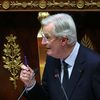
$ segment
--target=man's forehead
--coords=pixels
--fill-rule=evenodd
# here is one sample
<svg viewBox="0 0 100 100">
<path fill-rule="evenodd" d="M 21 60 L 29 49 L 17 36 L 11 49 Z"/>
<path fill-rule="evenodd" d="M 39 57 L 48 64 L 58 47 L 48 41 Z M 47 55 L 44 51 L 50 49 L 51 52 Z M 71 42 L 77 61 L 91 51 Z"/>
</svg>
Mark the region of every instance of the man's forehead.
<svg viewBox="0 0 100 100">
<path fill-rule="evenodd" d="M 50 26 L 46 26 L 42 27 L 42 30 L 44 34 L 53 34 L 54 32 L 54 27 Z"/>
</svg>

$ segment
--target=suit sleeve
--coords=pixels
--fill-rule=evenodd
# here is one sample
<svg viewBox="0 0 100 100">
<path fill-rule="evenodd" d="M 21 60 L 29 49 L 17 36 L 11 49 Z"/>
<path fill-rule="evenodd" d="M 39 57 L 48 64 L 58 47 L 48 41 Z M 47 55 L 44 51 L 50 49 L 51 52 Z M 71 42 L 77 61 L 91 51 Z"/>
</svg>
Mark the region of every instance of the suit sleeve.
<svg viewBox="0 0 100 100">
<path fill-rule="evenodd" d="M 93 79 L 93 87 L 96 98 L 96 100 L 100 100 L 100 61 L 95 72 Z"/>
<path fill-rule="evenodd" d="M 47 75 L 48 71 L 47 73 L 47 66 L 46 64 L 43 75 L 42 84 L 36 83 L 36 84 L 31 90 L 26 93 L 25 94 L 25 98 L 26 96 L 27 100 L 34 100 L 32 99 L 37 100 L 49 100 L 48 97 L 49 99 L 48 94 L 48 84 L 47 79 L 48 81 Z"/>
<path fill-rule="evenodd" d="M 32 99 L 37 100 L 48 100 L 48 96 L 45 91 L 46 90 L 42 87 L 43 86 L 37 83 L 36 84 L 33 88 L 34 89 L 32 89 L 24 94 L 24 95 L 27 99 L 28 100 L 34 100 Z"/>
</svg>

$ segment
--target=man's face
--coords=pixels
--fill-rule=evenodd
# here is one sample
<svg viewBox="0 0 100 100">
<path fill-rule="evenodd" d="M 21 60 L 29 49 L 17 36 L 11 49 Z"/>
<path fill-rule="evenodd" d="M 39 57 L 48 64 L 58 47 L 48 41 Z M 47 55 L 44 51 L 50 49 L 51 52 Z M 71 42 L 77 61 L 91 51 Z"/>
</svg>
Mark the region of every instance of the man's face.
<svg viewBox="0 0 100 100">
<path fill-rule="evenodd" d="M 53 24 L 50 24 L 46 26 L 43 26 L 43 30 L 42 37 L 43 37 L 42 40 L 42 45 L 44 45 L 45 46 L 47 50 L 47 54 L 51 56 L 56 58 L 60 58 L 60 56 L 62 52 L 62 42 L 60 38 L 55 36 L 52 30 L 53 30 L 53 26 L 54 28 Z"/>
</svg>

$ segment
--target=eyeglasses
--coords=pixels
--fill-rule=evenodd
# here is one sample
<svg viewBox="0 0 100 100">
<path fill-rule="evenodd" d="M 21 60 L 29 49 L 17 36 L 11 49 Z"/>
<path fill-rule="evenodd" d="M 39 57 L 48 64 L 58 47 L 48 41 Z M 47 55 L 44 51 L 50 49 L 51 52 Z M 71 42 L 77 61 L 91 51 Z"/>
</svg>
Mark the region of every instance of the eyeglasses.
<svg viewBox="0 0 100 100">
<path fill-rule="evenodd" d="M 42 32 L 41 34 L 44 41 L 44 42 L 48 42 L 47 43 L 51 41 L 51 40 L 55 40 L 57 37 L 53 35 L 50 36 L 47 32 L 47 34 L 45 34 Z"/>
<path fill-rule="evenodd" d="M 41 32 L 42 37 L 45 42 L 48 42 L 52 40 L 53 39 L 55 39 L 55 36 L 51 35 L 51 37 L 47 32 L 46 34 L 42 33 Z"/>
<path fill-rule="evenodd" d="M 46 36 L 45 35 L 43 32 L 41 34 L 43 39 L 44 39 L 45 42 L 48 42 L 48 37 Z"/>
</svg>

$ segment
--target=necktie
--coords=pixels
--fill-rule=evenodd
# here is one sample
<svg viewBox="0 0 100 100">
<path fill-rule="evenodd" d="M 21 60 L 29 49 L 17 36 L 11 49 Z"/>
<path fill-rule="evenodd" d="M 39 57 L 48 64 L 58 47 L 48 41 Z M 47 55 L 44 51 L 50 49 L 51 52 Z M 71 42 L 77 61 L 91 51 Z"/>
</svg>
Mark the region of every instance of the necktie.
<svg viewBox="0 0 100 100">
<path fill-rule="evenodd" d="M 67 92 L 68 88 L 69 81 L 68 74 L 68 65 L 65 61 L 61 62 L 63 63 L 64 71 L 63 81 L 62 84 L 67 94 L 68 90 Z"/>
<path fill-rule="evenodd" d="M 63 82 L 66 80 L 68 80 L 68 65 L 64 60 L 63 63 L 64 71 Z"/>
</svg>

